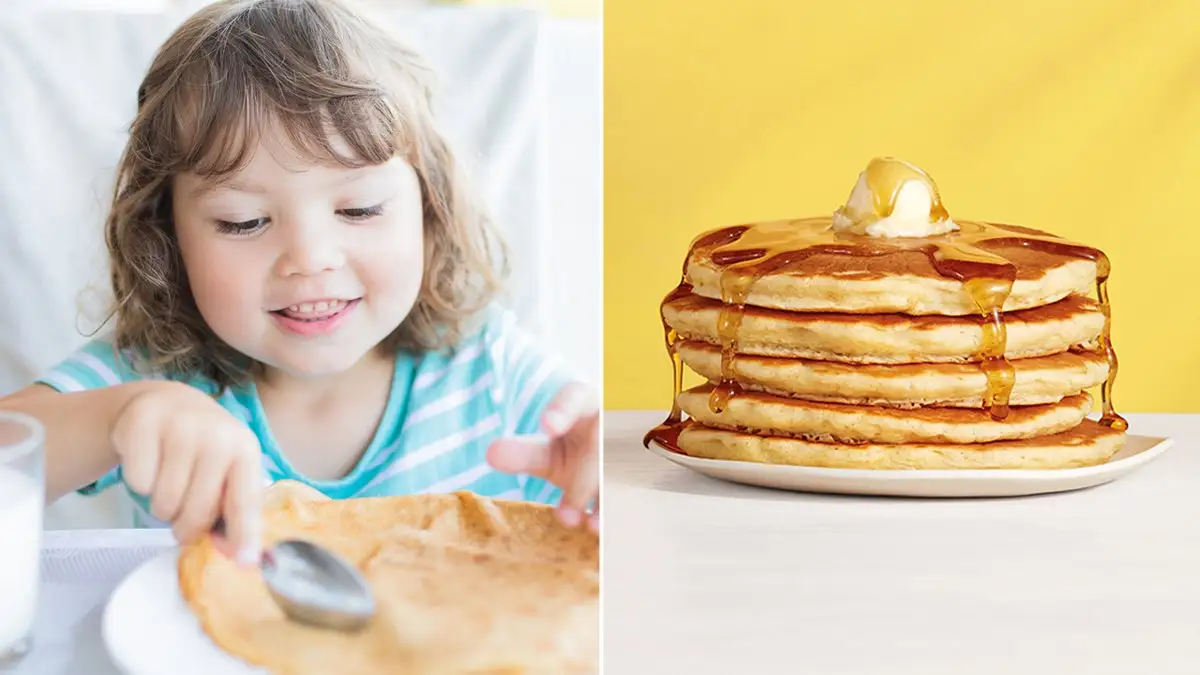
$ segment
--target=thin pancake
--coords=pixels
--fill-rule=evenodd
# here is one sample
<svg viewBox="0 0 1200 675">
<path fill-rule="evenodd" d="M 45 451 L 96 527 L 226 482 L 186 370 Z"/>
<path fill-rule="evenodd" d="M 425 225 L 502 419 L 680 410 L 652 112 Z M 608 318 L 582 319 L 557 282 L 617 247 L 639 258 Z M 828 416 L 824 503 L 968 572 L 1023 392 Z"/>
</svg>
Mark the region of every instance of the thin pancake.
<svg viewBox="0 0 1200 675">
<path fill-rule="evenodd" d="M 984 333 L 979 318 L 973 317 L 913 316 L 898 314 L 859 315 L 822 312 L 794 312 L 746 307 L 738 331 L 738 349 L 741 353 L 857 363 L 912 363 L 961 362 L 977 360 Z M 1006 354 L 1010 359 L 1035 357 L 1062 352 L 1078 346 L 1093 347 L 1106 321 L 1097 301 L 1075 294 L 1054 304 L 1011 313 L 1005 316 L 1007 335 Z M 663 311 L 665 321 L 683 337 L 720 345 L 718 323 L 723 303 L 691 293 L 664 304 Z"/>
<path fill-rule="evenodd" d="M 830 443 L 977 443 L 1037 437 L 1065 431 L 1077 426 L 1091 411 L 1091 397 L 1085 393 L 1066 398 L 1055 404 L 1012 408 L 1004 420 L 993 419 L 988 410 L 965 408 L 918 408 L 910 410 L 807 401 L 750 391 L 741 392 L 730 398 L 722 413 L 714 413 L 708 405 L 712 385 L 702 385 L 681 393 L 679 403 L 683 411 L 698 422 L 710 427 L 761 434 L 793 437 Z"/>
<path fill-rule="evenodd" d="M 958 407 L 981 407 L 987 387 L 986 377 L 977 363 L 866 365 L 748 355 L 741 355 L 735 358 L 736 380 L 748 389 L 818 401 L 908 407 L 935 405 Z M 1094 352 L 1066 352 L 1042 357 L 1014 360 L 1015 382 L 1010 401 L 1014 405 L 1035 405 L 1055 402 L 1101 384 L 1107 376 L 1108 364 L 1105 355 Z M 678 351 L 684 363 L 710 381 L 721 378 L 721 349 L 704 342 L 685 341 L 678 344 Z"/>
<path fill-rule="evenodd" d="M 307 496 L 292 486 L 275 486 L 264 514 L 266 543 L 300 537 L 326 546 L 357 565 L 371 584 L 377 600 L 378 615 L 362 633 L 349 634 L 309 627 L 287 620 L 271 600 L 257 570 L 242 570 L 216 552 L 208 538 L 182 549 L 179 565 L 180 589 L 207 634 L 225 651 L 280 675 L 339 673 L 362 675 L 407 672 L 436 673 L 591 673 L 598 664 L 598 539 L 583 530 L 569 530 L 560 525 L 549 507 L 524 503 L 491 501 L 466 493 L 331 501 Z"/>
<path fill-rule="evenodd" d="M 1038 438 L 978 444 L 872 444 L 860 445 L 830 444 L 791 438 L 758 435 L 710 428 L 689 422 L 679 434 L 678 446 L 689 455 L 702 458 L 817 467 L 884 470 L 1035 469 L 1059 469 L 1098 465 L 1107 461 L 1123 446 L 1125 434 L 1087 419 L 1078 426 L 1068 431 Z"/>
</svg>

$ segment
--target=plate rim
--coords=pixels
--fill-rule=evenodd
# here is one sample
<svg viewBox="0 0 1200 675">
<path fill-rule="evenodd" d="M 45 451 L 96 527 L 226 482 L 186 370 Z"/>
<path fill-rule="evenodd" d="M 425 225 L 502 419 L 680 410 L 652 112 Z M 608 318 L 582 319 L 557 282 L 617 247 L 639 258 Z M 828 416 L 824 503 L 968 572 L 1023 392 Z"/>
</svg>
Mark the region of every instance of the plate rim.
<svg viewBox="0 0 1200 675">
<path fill-rule="evenodd" d="M 177 564 L 180 550 L 177 545 L 155 555 L 144 561 L 125 575 L 110 594 L 106 602 L 101 623 L 101 637 L 108 657 L 117 670 L 125 675 L 147 675 L 145 670 L 134 666 L 113 647 L 114 641 L 120 642 L 120 638 L 115 638 L 118 629 L 114 615 L 120 608 L 122 598 L 129 594 L 139 578 L 147 574 L 146 569 L 158 565 L 170 565 L 173 569 Z M 199 639 L 207 641 L 209 647 L 223 654 L 229 658 L 238 659 L 213 644 L 200 626 L 194 615 L 190 615 L 195 624 Z M 238 675 L 268 675 L 265 670 L 238 660 L 244 670 L 232 671 Z M 172 575 L 174 592 L 178 595 L 178 600 L 183 602 L 182 594 L 179 588 L 177 576 Z"/>
<path fill-rule="evenodd" d="M 106 603 L 102 619 L 101 635 L 104 646 L 109 658 L 119 671 L 127 675 L 135 675 L 140 672 L 137 668 L 131 667 L 129 663 L 113 646 L 115 631 L 113 614 L 118 611 L 121 599 L 127 595 L 133 580 L 144 574 L 144 570 L 153 565 L 162 564 L 162 560 L 167 558 L 178 559 L 179 551 L 178 547 L 172 547 L 153 556 L 138 565 L 124 576 L 110 594 Z"/>
<path fill-rule="evenodd" d="M 929 481 L 959 482 L 974 479 L 1037 481 L 1083 478 L 1110 473 L 1125 468 L 1135 468 L 1156 458 L 1175 444 L 1173 437 L 1128 434 L 1127 439 L 1137 438 L 1154 441 L 1149 447 L 1131 456 L 1097 465 L 1064 469 L 931 469 L 896 470 L 882 469 L 860 469 L 771 464 L 741 460 L 729 460 L 694 457 L 670 450 L 653 438 L 650 442 L 650 451 L 668 461 L 692 470 L 707 467 L 723 469 L 755 469 L 845 480 L 863 479 L 886 480 L 890 482 Z"/>
</svg>

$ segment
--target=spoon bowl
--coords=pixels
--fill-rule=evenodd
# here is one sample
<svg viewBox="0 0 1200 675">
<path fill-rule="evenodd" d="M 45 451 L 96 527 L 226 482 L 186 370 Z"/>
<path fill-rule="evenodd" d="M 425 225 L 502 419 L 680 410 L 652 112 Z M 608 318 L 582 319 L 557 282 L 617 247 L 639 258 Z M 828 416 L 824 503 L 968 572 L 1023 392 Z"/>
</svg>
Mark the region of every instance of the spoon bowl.
<svg viewBox="0 0 1200 675">
<path fill-rule="evenodd" d="M 368 584 L 354 567 L 329 550 L 309 542 L 300 540 L 287 540 L 277 544 L 264 554 L 260 567 L 264 581 L 273 599 L 290 618 L 309 625 L 351 632 L 365 628 L 375 614 L 375 602 Z"/>
<path fill-rule="evenodd" d="M 348 632 L 356 632 L 366 627 L 375 614 L 375 601 L 369 585 L 356 568 L 347 561 L 325 548 L 311 542 L 300 540 L 284 540 L 264 550 L 259 564 L 260 572 L 271 597 L 290 619 L 309 625 Z M 224 535 L 225 524 L 223 519 L 219 519 L 212 529 L 213 534 Z"/>
</svg>

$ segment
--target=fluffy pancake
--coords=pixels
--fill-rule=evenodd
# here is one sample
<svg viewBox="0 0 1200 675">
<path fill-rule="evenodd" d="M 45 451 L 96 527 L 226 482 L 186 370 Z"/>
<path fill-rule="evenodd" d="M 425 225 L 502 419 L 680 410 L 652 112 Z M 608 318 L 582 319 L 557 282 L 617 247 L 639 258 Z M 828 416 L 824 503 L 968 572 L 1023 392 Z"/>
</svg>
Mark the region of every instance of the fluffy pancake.
<svg viewBox="0 0 1200 675">
<path fill-rule="evenodd" d="M 830 443 L 978 443 L 1036 437 L 1066 431 L 1080 424 L 1091 411 L 1091 397 L 1085 393 L 1068 397 L 1057 403 L 1012 408 L 1004 420 L 994 420 L 987 409 L 920 407 L 912 410 L 806 401 L 745 390 L 730 398 L 722 413 L 713 413 L 707 404 L 712 385 L 703 385 L 681 393 L 678 400 L 681 409 L 704 426 L 758 434 L 785 436 Z"/>
<path fill-rule="evenodd" d="M 364 674 L 407 672 L 434 673 L 592 673 L 598 668 L 598 539 L 585 531 L 561 527 L 548 506 L 487 500 L 467 493 L 330 501 L 294 485 L 273 486 L 265 513 L 265 542 L 300 537 L 328 547 L 358 566 L 371 585 L 377 600 L 378 615 L 362 633 L 349 634 L 309 627 L 287 620 L 270 598 L 257 570 L 242 570 L 218 553 L 207 538 L 180 551 L 179 572 L 181 591 L 206 632 L 223 650 L 279 675 L 331 673 Z"/>
<path fill-rule="evenodd" d="M 740 354 L 735 361 L 737 382 L 749 389 L 819 401 L 909 407 L 920 405 L 939 405 L 959 407 L 981 407 L 987 387 L 986 376 L 977 363 L 866 365 Z M 1012 405 L 1031 405 L 1053 403 L 1102 383 L 1107 376 L 1108 364 L 1105 355 L 1093 352 L 1066 352 L 1035 358 L 1014 360 L 1015 382 L 1010 401 Z M 705 342 L 683 341 L 676 346 L 683 362 L 708 380 L 720 380 L 721 349 Z"/>
<path fill-rule="evenodd" d="M 921 469 L 932 470 L 963 469 L 1054 469 L 1090 466 L 1107 462 L 1123 446 L 1125 434 L 1087 419 L 1078 426 L 1068 431 L 1036 438 L 975 444 L 934 444 L 930 443 L 850 445 L 826 443 L 774 436 L 764 436 L 705 427 L 691 422 L 685 424 L 678 437 L 678 446 L 689 455 L 702 458 L 834 468 L 893 470 Z"/>
<path fill-rule="evenodd" d="M 860 363 L 958 362 L 976 360 L 983 338 L 983 329 L 977 317 L 914 316 L 899 314 L 876 314 L 862 315 L 826 312 L 799 313 L 747 306 L 738 333 L 738 350 L 743 353 Z M 1004 317 L 1007 328 L 1007 356 L 1012 359 L 1059 353 L 1077 346 L 1093 347 L 1106 321 L 1097 301 L 1075 294 L 1054 304 L 1013 312 Z M 722 302 L 691 294 L 668 301 L 662 309 L 665 321 L 683 337 L 720 345 L 718 325 Z"/>
<path fill-rule="evenodd" d="M 746 300 L 749 305 L 786 310 L 861 313 L 893 313 L 960 316 L 977 314 L 979 310 L 961 281 L 940 275 L 923 252 L 902 249 L 896 253 L 872 257 L 824 254 L 814 255 L 786 272 L 770 273 L 759 277 L 750 288 Z M 1049 305 L 1072 294 L 1086 294 L 1096 283 L 1097 266 L 1093 260 L 1046 252 L 999 240 L 995 242 L 981 242 L 978 247 L 1003 257 L 1016 267 L 1016 278 L 1012 290 L 1003 307 L 1004 312 Z M 702 247 L 693 251 L 686 262 L 685 275 L 697 295 L 721 300 L 720 279 L 723 267 L 713 262 L 711 251 Z"/>
</svg>

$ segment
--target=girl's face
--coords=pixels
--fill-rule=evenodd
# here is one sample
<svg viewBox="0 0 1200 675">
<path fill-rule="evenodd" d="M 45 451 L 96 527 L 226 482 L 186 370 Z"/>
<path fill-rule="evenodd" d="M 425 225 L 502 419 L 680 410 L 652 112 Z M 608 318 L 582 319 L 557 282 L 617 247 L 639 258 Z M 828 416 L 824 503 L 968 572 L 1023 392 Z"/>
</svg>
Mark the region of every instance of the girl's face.
<svg viewBox="0 0 1200 675">
<path fill-rule="evenodd" d="M 296 376 L 317 377 L 344 372 L 369 353 L 402 322 L 415 303 L 423 274 L 424 255 L 422 199 L 414 169 L 401 159 L 357 169 L 312 164 L 276 134 L 264 133 L 247 166 L 214 182 L 191 173 L 177 176 L 173 188 L 173 210 L 177 237 L 194 298 L 202 317 L 217 336 L 240 352 L 267 366 Z"/>
</svg>

